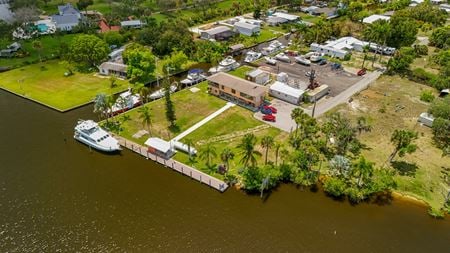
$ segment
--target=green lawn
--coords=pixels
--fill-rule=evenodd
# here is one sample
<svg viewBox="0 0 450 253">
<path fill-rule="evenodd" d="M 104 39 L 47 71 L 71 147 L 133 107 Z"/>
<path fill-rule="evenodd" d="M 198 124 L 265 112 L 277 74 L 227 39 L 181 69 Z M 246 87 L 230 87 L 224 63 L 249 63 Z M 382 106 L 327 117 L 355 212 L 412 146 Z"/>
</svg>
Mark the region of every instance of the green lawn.
<svg viewBox="0 0 450 253">
<path fill-rule="evenodd" d="M 36 63 L 40 60 L 38 51 L 32 47 L 33 40 L 26 40 L 24 41 L 20 41 L 24 55 L 23 57 L 5 58 L 0 58 L 0 67 L 8 67 L 13 68 L 22 66 L 28 64 L 32 63 Z M 52 58 L 58 55 L 58 52 L 62 43 L 68 44 L 72 39 L 75 35 L 71 34 L 65 35 L 48 35 L 42 36 L 36 39 L 41 42 L 42 46 L 41 52 L 41 56 L 43 59 L 48 58 Z"/>
<path fill-rule="evenodd" d="M 226 104 L 226 101 L 211 95 L 207 93 L 207 82 L 203 82 L 195 86 L 201 90 L 194 93 L 188 89 L 177 92 L 172 95 L 172 100 L 174 104 L 177 120 L 178 131 L 174 131 L 172 132 L 168 130 L 168 123 L 165 116 L 165 99 L 160 99 L 146 104 L 151 110 L 152 118 L 151 135 L 168 140 L 174 137 L 179 133 L 187 129 L 204 118 L 222 107 Z M 141 144 L 145 142 L 148 136 L 144 136 L 139 139 L 134 139 L 132 136 L 141 129 L 148 129 L 143 126 L 139 117 L 139 107 L 124 114 L 127 118 L 129 115 L 129 120 L 127 120 L 121 124 L 123 129 L 120 133 L 121 136 Z"/>
<path fill-rule="evenodd" d="M 188 139 L 193 140 L 195 149 L 200 150 L 207 142 L 211 142 L 216 149 L 217 157 L 213 160 L 213 164 L 221 164 L 220 154 L 224 149 L 228 147 L 235 153 L 235 157 L 230 163 L 230 174 L 237 175 L 239 169 L 242 165 L 240 162 L 241 156 L 239 155 L 240 151 L 237 147 L 245 133 L 252 132 L 257 136 L 258 140 L 256 147 L 263 155 L 264 151 L 260 145 L 260 141 L 263 136 L 270 135 L 278 142 L 282 142 L 288 138 L 288 134 L 269 126 L 253 117 L 253 112 L 238 106 L 234 106 L 226 111 L 181 140 L 182 141 Z M 204 161 L 197 157 L 193 166 L 201 170 L 218 178 L 223 178 L 223 176 L 215 172 L 212 172 L 207 169 Z M 186 164 L 190 164 L 188 155 L 179 151 L 175 156 L 175 159 Z M 269 160 L 274 161 L 274 155 L 273 150 L 269 152 Z M 258 158 L 259 164 L 263 163 L 264 156 Z"/>
<path fill-rule="evenodd" d="M 248 66 L 244 65 L 234 70 L 229 72 L 229 74 L 245 79 L 246 73 L 254 69 L 255 68 Z"/>
<path fill-rule="evenodd" d="M 119 92 L 128 88 L 128 82 L 124 81 L 118 81 L 118 86 L 112 89 L 110 87 L 110 83 L 108 79 L 94 76 L 94 73 L 85 74 L 81 73 L 76 73 L 68 78 L 63 75 L 67 70 L 56 61 L 48 61 L 43 63 L 34 64 L 0 73 L 0 87 L 8 90 L 22 96 L 26 97 L 62 111 L 87 103 L 93 100 L 96 94 L 101 93 L 105 93 L 110 94 Z"/>
</svg>

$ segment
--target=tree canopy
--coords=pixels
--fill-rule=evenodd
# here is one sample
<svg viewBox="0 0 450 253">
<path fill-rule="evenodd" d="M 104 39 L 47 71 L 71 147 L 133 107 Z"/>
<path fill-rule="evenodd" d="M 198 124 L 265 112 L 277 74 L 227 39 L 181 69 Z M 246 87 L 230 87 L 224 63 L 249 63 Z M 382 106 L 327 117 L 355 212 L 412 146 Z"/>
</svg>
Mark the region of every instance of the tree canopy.
<svg viewBox="0 0 450 253">
<path fill-rule="evenodd" d="M 70 44 L 68 53 L 68 57 L 75 62 L 94 67 L 100 64 L 107 56 L 109 52 L 109 49 L 106 43 L 95 35 L 86 35 L 78 35 L 72 40 Z"/>
</svg>

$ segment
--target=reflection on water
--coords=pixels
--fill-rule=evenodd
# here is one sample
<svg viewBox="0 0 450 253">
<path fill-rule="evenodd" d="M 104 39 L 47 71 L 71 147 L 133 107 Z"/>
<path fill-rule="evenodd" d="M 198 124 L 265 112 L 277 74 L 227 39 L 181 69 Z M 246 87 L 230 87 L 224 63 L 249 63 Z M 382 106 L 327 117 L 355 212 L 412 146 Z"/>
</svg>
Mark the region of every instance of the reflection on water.
<svg viewBox="0 0 450 253">
<path fill-rule="evenodd" d="M 314 193 L 288 185 L 280 186 L 264 203 L 258 196 L 248 196 L 232 188 L 223 194 L 126 151 L 119 155 L 111 156 L 100 154 L 73 140 L 73 126 L 78 118 L 95 118 L 90 106 L 64 114 L 55 112 L 0 90 L 0 252 L 11 251 L 25 252 L 38 251 L 50 252 L 148 251 L 227 251 L 362 252 L 443 252 L 448 249 L 450 238 L 450 220 L 435 220 L 427 216 L 426 210 L 411 203 L 395 201 L 389 205 L 363 204 L 354 206 L 325 197 L 323 193 Z"/>
</svg>

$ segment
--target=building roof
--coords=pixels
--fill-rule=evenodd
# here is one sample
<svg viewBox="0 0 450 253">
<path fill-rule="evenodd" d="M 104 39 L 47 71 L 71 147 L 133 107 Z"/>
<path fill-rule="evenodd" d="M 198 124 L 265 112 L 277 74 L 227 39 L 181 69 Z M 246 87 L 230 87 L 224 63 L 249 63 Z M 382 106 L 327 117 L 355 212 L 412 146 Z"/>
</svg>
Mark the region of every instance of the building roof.
<svg viewBox="0 0 450 253">
<path fill-rule="evenodd" d="M 248 72 L 247 75 L 248 76 L 252 78 L 254 78 L 262 74 L 267 73 L 259 69 L 255 69 L 253 70 Z"/>
<path fill-rule="evenodd" d="M 67 15 L 63 15 L 65 16 L 59 15 L 54 15 L 51 17 L 54 22 L 58 25 L 71 24 L 78 24 L 79 22 L 78 16 L 74 14 Z"/>
<path fill-rule="evenodd" d="M 114 70 L 112 71 L 122 72 L 126 72 L 127 70 L 127 65 L 119 63 L 111 62 L 103 62 L 100 66 L 99 68 L 103 69 Z"/>
<path fill-rule="evenodd" d="M 120 24 L 121 22 L 121 26 L 139 26 L 143 24 L 140 20 L 129 20 L 125 21 L 121 21 Z"/>
<path fill-rule="evenodd" d="M 225 26 L 217 26 L 217 27 L 202 31 L 203 32 L 208 33 L 210 35 L 214 35 L 219 34 L 225 32 L 231 31 L 231 29 L 229 27 Z"/>
<path fill-rule="evenodd" d="M 276 91 L 296 98 L 300 98 L 305 92 L 304 90 L 298 89 L 290 86 L 283 82 L 276 81 L 270 86 L 270 90 Z"/>
<path fill-rule="evenodd" d="M 316 14 L 326 14 L 335 13 L 337 10 L 337 8 L 333 7 L 332 8 L 328 7 L 325 7 L 321 8 L 317 8 L 312 11 Z"/>
<path fill-rule="evenodd" d="M 258 27 L 260 26 L 256 25 L 243 22 L 237 22 L 233 25 L 236 27 L 239 27 L 248 29 L 252 30 L 256 28 L 260 28 Z"/>
<path fill-rule="evenodd" d="M 288 21 L 287 19 L 280 17 L 273 16 L 270 16 L 267 18 L 267 22 L 270 23 L 284 23 Z"/>
<path fill-rule="evenodd" d="M 390 17 L 382 15 L 380 15 L 374 14 L 376 15 L 372 15 L 363 19 L 363 23 L 371 24 L 379 20 L 386 20 L 386 21 L 390 20 Z"/>
<path fill-rule="evenodd" d="M 159 138 L 154 137 L 147 139 L 147 140 L 144 144 L 157 150 L 163 153 L 167 153 L 168 152 L 172 149 L 171 146 L 170 142 L 165 141 Z"/>
<path fill-rule="evenodd" d="M 61 15 L 67 15 L 80 14 L 80 12 L 69 3 L 68 3 L 64 5 L 60 5 L 58 6 L 58 10 L 60 14 Z"/>
<path fill-rule="evenodd" d="M 275 12 L 277 13 L 273 13 L 272 15 L 277 17 L 285 19 L 289 21 L 294 21 L 300 18 L 298 17 L 300 16 L 285 13 L 279 12 Z"/>
<path fill-rule="evenodd" d="M 239 50 L 244 48 L 245 46 L 242 44 L 234 44 L 236 45 L 232 45 L 228 47 L 233 51 Z"/>
<path fill-rule="evenodd" d="M 99 24 L 100 30 L 103 34 L 103 32 L 114 31 L 118 31 L 120 30 L 120 26 L 109 26 L 107 22 L 103 19 L 99 21 Z"/>
<path fill-rule="evenodd" d="M 259 85 L 254 83 L 240 78 L 223 72 L 219 72 L 207 78 L 208 81 L 213 82 L 246 94 L 255 97 L 259 96 L 263 96 L 267 91 L 267 87 Z"/>
</svg>

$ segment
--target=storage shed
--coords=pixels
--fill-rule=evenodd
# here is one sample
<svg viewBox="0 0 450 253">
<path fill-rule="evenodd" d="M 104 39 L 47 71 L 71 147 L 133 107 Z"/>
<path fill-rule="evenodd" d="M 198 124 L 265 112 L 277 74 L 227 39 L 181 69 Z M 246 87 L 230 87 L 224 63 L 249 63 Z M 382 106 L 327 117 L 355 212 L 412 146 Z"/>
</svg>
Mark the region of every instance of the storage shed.
<svg viewBox="0 0 450 253">
<path fill-rule="evenodd" d="M 330 89 L 328 85 L 323 84 L 323 85 L 320 86 L 314 89 L 309 91 L 306 93 L 308 98 L 309 102 L 315 102 L 319 100 L 321 98 L 329 94 L 330 93 Z"/>
<path fill-rule="evenodd" d="M 418 119 L 418 123 L 419 122 L 426 126 L 431 127 L 432 127 L 434 121 L 434 117 L 431 114 L 424 112 L 422 113 L 421 113 Z"/>
<path fill-rule="evenodd" d="M 148 146 L 148 152 L 163 158 L 168 159 L 174 155 L 175 151 L 172 147 L 170 143 L 159 138 L 153 137 L 146 140 L 145 145 Z"/>
<path fill-rule="evenodd" d="M 259 69 L 255 69 L 251 71 L 249 71 L 246 75 L 246 79 L 250 81 L 254 82 L 258 84 L 263 85 L 267 84 L 270 80 L 270 74 L 266 72 Z"/>
<path fill-rule="evenodd" d="M 303 90 L 292 87 L 283 82 L 276 81 L 275 83 L 271 85 L 269 90 L 269 94 L 274 97 L 282 100 L 292 104 L 297 105 L 302 101 L 304 92 Z"/>
</svg>

